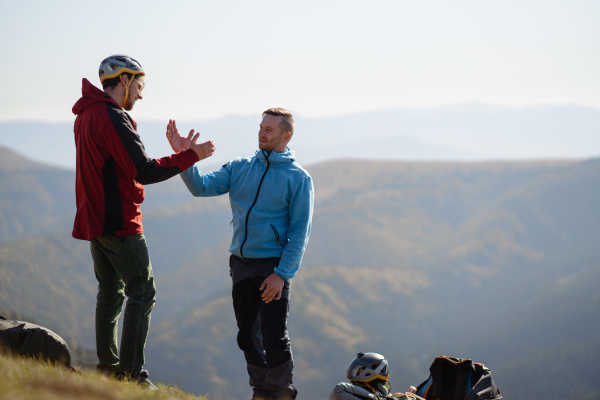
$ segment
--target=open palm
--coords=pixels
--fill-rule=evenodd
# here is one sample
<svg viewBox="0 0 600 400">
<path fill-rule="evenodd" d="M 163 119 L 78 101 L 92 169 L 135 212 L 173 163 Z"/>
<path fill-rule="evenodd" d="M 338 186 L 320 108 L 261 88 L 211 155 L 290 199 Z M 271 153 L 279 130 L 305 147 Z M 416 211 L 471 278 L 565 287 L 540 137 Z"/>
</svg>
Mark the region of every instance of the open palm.
<svg viewBox="0 0 600 400">
<path fill-rule="evenodd" d="M 176 120 L 169 120 L 166 133 L 167 138 L 174 152 L 179 152 L 185 150 L 189 148 L 193 138 L 194 134 L 193 128 L 189 133 L 187 137 L 184 137 L 180 135 L 176 126 Z"/>
<path fill-rule="evenodd" d="M 186 137 L 181 136 L 178 131 L 175 120 L 169 120 L 166 135 L 169 142 L 172 148 L 176 153 L 184 150 L 191 149 L 198 155 L 199 160 L 201 160 L 210 157 L 214 152 L 216 148 L 214 141 L 212 139 L 206 142 L 197 144 L 197 141 L 200 135 L 199 133 L 194 133 L 193 128 Z"/>
</svg>

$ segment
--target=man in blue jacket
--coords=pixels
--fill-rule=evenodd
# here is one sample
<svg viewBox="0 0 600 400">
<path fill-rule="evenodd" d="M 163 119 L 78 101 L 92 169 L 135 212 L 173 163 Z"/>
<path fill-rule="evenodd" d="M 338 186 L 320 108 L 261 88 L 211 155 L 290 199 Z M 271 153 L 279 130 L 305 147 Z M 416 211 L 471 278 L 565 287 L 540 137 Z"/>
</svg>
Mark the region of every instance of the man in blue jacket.
<svg viewBox="0 0 600 400">
<path fill-rule="evenodd" d="M 287 327 L 291 281 L 298 271 L 309 238 L 313 209 L 313 186 L 311 177 L 295 160 L 293 151 L 286 146 L 294 133 L 294 122 L 290 112 L 280 108 L 272 108 L 264 112 L 258 135 L 259 149 L 253 157 L 239 157 L 224 165 L 220 170 L 202 174 L 195 166 L 180 174 L 190 192 L 197 197 L 216 196 L 229 193 L 233 217 L 233 234 L 230 250 L 230 268 L 233 286 L 232 293 L 234 310 L 239 331 L 237 338 L 240 349 L 244 351 L 254 399 L 294 399 L 298 392 L 292 383 L 293 359 Z M 181 137 L 174 123 L 167 132 L 169 142 L 175 151 L 185 150 L 192 136 Z"/>
</svg>

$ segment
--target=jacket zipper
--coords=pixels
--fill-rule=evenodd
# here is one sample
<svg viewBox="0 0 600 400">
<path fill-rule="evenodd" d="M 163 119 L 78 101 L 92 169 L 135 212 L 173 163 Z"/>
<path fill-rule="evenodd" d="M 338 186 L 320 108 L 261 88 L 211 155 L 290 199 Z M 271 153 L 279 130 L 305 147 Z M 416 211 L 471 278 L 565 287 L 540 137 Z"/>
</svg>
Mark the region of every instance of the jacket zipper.
<svg viewBox="0 0 600 400">
<path fill-rule="evenodd" d="M 251 206 L 248 210 L 246 217 L 245 226 L 245 236 L 243 241 L 240 247 L 240 253 L 242 258 L 244 258 L 243 252 L 243 248 L 247 239 L 248 233 L 248 228 L 249 216 L 251 211 L 255 205 L 257 201 L 261 188 L 263 182 L 267 172 L 268 172 L 270 165 L 268 158 L 270 156 L 270 152 L 265 156 L 266 160 L 266 169 L 261 178 L 254 201 Z M 263 149 L 263 155 L 265 153 Z"/>
</svg>

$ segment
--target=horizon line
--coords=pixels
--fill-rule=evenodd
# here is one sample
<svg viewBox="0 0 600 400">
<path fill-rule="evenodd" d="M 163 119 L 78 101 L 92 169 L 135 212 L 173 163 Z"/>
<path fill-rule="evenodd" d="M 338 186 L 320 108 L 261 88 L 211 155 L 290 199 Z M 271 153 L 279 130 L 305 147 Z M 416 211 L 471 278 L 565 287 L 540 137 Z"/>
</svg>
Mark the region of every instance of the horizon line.
<svg viewBox="0 0 600 400">
<path fill-rule="evenodd" d="M 476 107 L 490 107 L 516 111 L 539 108 L 574 107 L 591 109 L 600 111 L 600 106 L 596 106 L 587 104 L 570 102 L 560 103 L 540 103 L 520 105 L 509 105 L 484 101 L 474 101 L 468 101 L 425 106 L 394 106 L 366 109 L 344 113 L 335 113 L 324 115 L 311 115 L 299 113 L 294 113 L 295 117 L 308 120 L 320 120 L 332 118 L 346 117 L 356 115 L 400 110 L 421 112 L 431 110 L 449 109 L 455 107 L 463 107 L 467 106 Z M 9 118 L 5 119 L 0 116 L 0 124 L 9 123 L 37 123 L 56 124 L 71 123 L 75 120 L 75 115 L 70 119 L 59 119 L 55 120 L 49 119 L 23 118 Z M 253 113 L 231 113 L 209 118 L 200 118 L 192 119 L 182 118 L 177 120 L 187 122 L 211 122 L 231 118 L 248 118 L 257 116 Z M 137 121 L 142 121 L 163 122 L 166 118 L 150 117 L 133 118 Z M 136 117 L 134 112 L 132 116 Z"/>
</svg>

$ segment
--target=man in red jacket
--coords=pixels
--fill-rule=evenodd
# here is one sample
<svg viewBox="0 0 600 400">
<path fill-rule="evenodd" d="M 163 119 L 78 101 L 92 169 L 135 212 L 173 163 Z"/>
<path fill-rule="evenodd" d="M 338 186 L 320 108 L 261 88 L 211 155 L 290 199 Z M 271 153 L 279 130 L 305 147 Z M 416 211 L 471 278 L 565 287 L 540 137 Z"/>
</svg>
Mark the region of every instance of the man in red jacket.
<svg viewBox="0 0 600 400">
<path fill-rule="evenodd" d="M 102 372 L 133 379 L 154 389 L 144 365 L 144 351 L 156 292 L 151 264 L 143 231 L 140 207 L 145 195 L 144 185 L 164 181 L 186 170 L 198 161 L 211 156 L 215 148 L 213 140 L 197 145 L 198 134 L 189 133 L 192 143 L 189 149 L 158 159 L 149 158 L 136 130 L 136 123 L 128 114 L 137 100 L 141 100 L 145 74 L 139 62 L 125 55 L 114 55 L 101 62 L 99 74 L 104 91 L 93 86 L 87 79 L 83 79 L 82 96 L 73 107 L 73 113 L 77 115 L 74 126 L 76 150 L 76 200 L 77 210 L 72 237 L 90 242 L 96 277 L 99 283 L 96 310 L 96 344 L 99 361 L 98 368 Z M 125 297 L 128 297 L 124 315 L 120 354 L 117 347 L 117 324 Z"/>
</svg>

